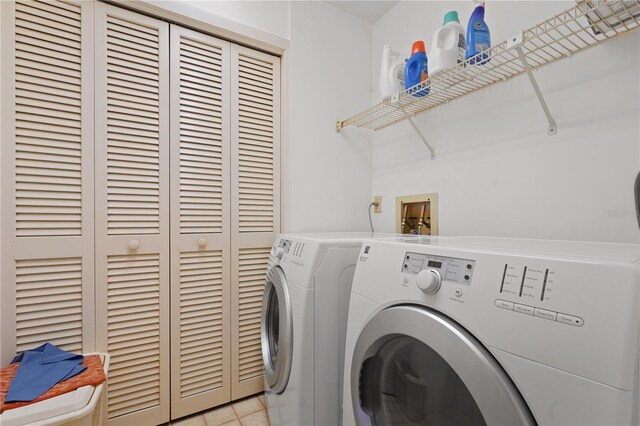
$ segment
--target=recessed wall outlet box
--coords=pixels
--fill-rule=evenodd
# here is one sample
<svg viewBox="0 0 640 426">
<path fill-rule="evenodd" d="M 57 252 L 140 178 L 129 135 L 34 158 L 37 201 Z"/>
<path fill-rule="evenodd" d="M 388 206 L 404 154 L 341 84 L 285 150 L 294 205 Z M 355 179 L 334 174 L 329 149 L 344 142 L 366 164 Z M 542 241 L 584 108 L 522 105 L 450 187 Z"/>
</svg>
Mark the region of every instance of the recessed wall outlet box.
<svg viewBox="0 0 640 426">
<path fill-rule="evenodd" d="M 396 197 L 396 233 L 419 235 L 438 235 L 438 197 L 437 193 L 428 193 L 426 194 L 412 195 Z"/>
</svg>

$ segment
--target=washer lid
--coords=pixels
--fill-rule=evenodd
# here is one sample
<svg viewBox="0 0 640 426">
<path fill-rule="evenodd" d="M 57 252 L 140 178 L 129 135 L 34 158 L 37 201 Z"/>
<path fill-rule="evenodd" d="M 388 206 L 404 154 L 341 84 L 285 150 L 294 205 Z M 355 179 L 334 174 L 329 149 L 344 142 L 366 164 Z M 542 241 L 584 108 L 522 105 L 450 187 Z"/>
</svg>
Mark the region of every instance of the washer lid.
<svg viewBox="0 0 640 426">
<path fill-rule="evenodd" d="M 280 394 L 285 390 L 290 376 L 293 351 L 293 317 L 291 303 L 285 274 L 279 266 L 275 266 L 268 272 L 263 298 L 261 322 L 261 336 L 262 352 L 266 383 L 271 391 Z"/>
<path fill-rule="evenodd" d="M 536 425 L 535 421 L 518 390 L 502 368 L 488 351 L 472 336 L 455 322 L 440 314 L 422 307 L 400 306 L 386 309 L 378 313 L 366 324 L 359 337 L 354 351 L 351 375 L 351 384 L 354 415 L 358 424 L 372 425 L 377 424 L 499 425 Z"/>
</svg>

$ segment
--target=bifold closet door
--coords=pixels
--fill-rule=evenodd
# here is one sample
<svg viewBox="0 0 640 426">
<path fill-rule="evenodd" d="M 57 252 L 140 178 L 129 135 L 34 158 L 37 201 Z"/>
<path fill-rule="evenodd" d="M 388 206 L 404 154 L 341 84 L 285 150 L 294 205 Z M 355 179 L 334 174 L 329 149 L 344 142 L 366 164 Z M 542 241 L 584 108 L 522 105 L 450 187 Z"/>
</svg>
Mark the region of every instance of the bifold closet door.
<svg viewBox="0 0 640 426">
<path fill-rule="evenodd" d="M 169 24 L 161 21 L 101 3 L 95 3 L 95 116 L 96 138 L 95 156 L 96 210 L 96 331 L 98 348 L 111 354 L 108 393 L 108 415 L 110 424 L 155 425 L 169 421 L 169 150 Z"/>
<path fill-rule="evenodd" d="M 280 228 L 280 58 L 239 46 L 231 45 L 231 134 L 232 148 L 231 163 L 232 195 L 231 199 L 232 301 L 232 400 L 259 392 L 263 389 L 263 374 L 260 333 L 260 322 L 263 290 L 270 248 Z"/>
<path fill-rule="evenodd" d="M 16 353 L 50 342 L 70 351 L 85 352 L 94 351 L 93 220 L 93 64 L 91 58 L 93 39 L 93 2 L 47 1 L 9 1 L 1 3 L 2 33 L 2 147 L 2 228 L 1 257 L 2 283 L 0 296 L 2 316 L 1 365 L 7 365 Z"/>
<path fill-rule="evenodd" d="M 230 43 L 171 24 L 170 31 L 171 97 L 171 329 L 171 415 L 173 419 L 204 410 L 229 401 L 231 396 L 230 377 L 230 211 L 229 207 L 230 191 L 230 96 L 229 92 L 230 56 Z"/>
</svg>

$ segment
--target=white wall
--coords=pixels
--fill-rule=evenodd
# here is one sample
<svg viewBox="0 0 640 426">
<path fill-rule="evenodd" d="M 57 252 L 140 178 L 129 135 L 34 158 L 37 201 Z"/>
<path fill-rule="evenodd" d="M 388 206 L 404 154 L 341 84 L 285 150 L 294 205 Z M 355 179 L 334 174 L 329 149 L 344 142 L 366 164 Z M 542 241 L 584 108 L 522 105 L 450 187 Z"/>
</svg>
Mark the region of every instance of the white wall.
<svg viewBox="0 0 640 426">
<path fill-rule="evenodd" d="M 427 151 L 406 122 L 374 133 L 373 172 L 373 193 L 383 195 L 383 205 L 392 206 L 396 196 L 433 192 L 439 193 L 439 223 L 441 235 L 479 235 L 624 242 L 639 242 L 639 237 L 633 203 L 633 182 L 640 165 L 640 34 L 635 32 L 541 69 L 535 74 L 559 127 L 558 136 L 546 136 L 547 123 L 526 76 L 492 86 L 421 115 L 416 121 L 437 151 L 437 159 L 430 162 Z M 408 55 L 413 40 L 426 39 L 428 52 L 432 35 L 446 11 L 457 9 L 464 26 L 474 6 L 469 2 L 415 2 L 403 1 L 373 26 L 373 81 L 377 82 L 382 45 L 389 43 Z M 495 43 L 570 6 L 573 2 L 519 2 L 489 2 L 486 17 Z M 395 210 L 388 207 L 375 217 L 376 230 L 394 231 Z M 373 95 L 373 102 L 380 100 L 377 91 Z"/>
<path fill-rule="evenodd" d="M 284 83 L 284 92 L 288 97 L 288 143 L 285 147 L 285 173 L 283 183 L 284 231 L 292 232 L 368 230 L 367 208 L 370 201 L 372 149 L 371 136 L 352 129 L 339 135 L 335 131 L 335 122 L 340 118 L 369 106 L 371 94 L 371 25 L 323 2 L 194 1 L 191 5 L 290 40 L 291 44 L 283 64 L 288 79 Z"/>
<path fill-rule="evenodd" d="M 290 24 L 290 1 L 223 1 L 201 0 L 192 0 L 188 2 L 193 6 L 226 18 L 278 36 L 286 39 L 290 38 L 289 24 Z"/>
<path fill-rule="evenodd" d="M 291 38 L 289 104 L 290 129 L 288 186 L 289 200 L 285 205 L 290 219 L 287 230 L 292 232 L 311 231 L 363 231 L 369 229 L 367 214 L 371 191 L 371 136 L 356 129 L 350 129 L 339 134 L 335 130 L 335 121 L 370 105 L 371 92 L 371 25 L 322 2 L 291 2 Z"/>
</svg>

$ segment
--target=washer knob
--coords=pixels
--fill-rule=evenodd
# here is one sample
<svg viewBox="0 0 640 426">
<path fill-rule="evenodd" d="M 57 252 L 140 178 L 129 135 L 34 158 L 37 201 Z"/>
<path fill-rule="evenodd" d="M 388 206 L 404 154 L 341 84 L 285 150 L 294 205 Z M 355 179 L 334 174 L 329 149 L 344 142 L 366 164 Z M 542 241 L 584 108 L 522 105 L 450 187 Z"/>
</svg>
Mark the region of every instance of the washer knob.
<svg viewBox="0 0 640 426">
<path fill-rule="evenodd" d="M 279 259 L 283 259 L 281 258 L 283 257 L 285 252 L 283 248 L 282 247 L 278 247 L 275 252 L 275 257 Z"/>
<path fill-rule="evenodd" d="M 416 279 L 416 284 L 424 293 L 429 295 L 437 293 L 440 288 L 442 280 L 441 275 L 438 270 L 432 269 L 426 269 L 419 272 Z"/>
</svg>

